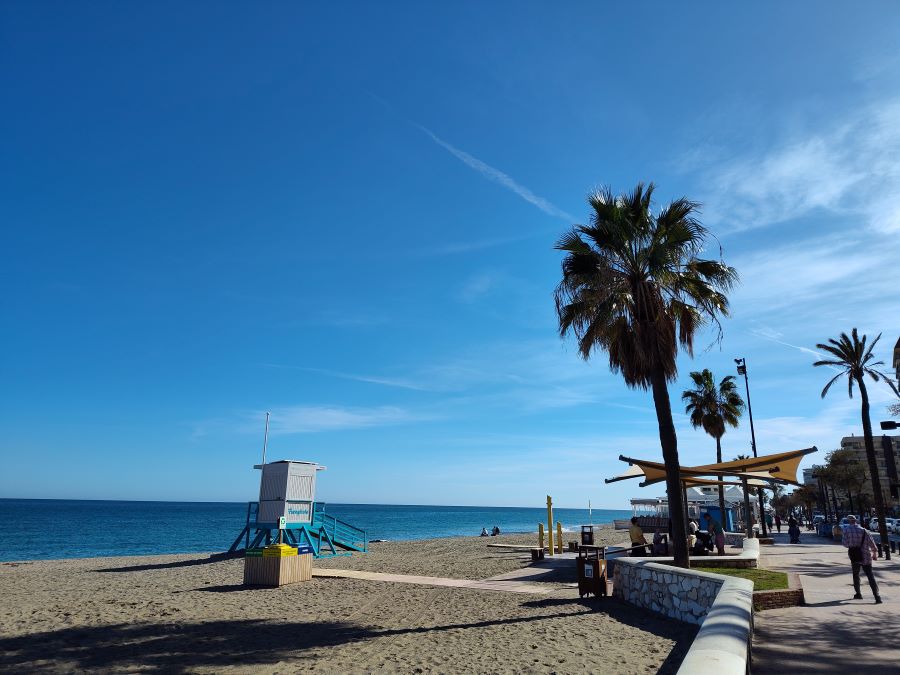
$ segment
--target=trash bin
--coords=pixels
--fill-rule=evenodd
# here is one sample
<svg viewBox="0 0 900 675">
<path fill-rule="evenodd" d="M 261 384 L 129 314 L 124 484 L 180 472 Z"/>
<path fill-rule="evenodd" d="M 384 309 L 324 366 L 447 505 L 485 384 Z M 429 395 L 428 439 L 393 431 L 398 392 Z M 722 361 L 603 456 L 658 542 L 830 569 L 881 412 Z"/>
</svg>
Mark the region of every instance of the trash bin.
<svg viewBox="0 0 900 675">
<path fill-rule="evenodd" d="M 590 594 L 598 597 L 607 595 L 606 574 L 606 560 L 601 558 L 599 550 L 581 549 L 576 560 L 578 576 L 578 588 L 580 597 Z"/>
<path fill-rule="evenodd" d="M 594 546 L 594 538 L 593 525 L 581 525 L 581 545 L 586 546 Z"/>
</svg>

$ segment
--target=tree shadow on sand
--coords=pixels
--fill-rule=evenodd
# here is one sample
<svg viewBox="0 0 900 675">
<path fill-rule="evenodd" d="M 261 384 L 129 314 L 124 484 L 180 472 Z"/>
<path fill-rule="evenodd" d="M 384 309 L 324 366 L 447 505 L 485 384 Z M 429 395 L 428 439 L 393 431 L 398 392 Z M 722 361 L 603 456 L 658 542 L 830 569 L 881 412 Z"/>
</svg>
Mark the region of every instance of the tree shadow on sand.
<svg viewBox="0 0 900 675">
<path fill-rule="evenodd" d="M 0 639 L 0 670 L 14 672 L 97 670 L 129 670 L 181 672 L 203 667 L 243 666 L 248 667 L 271 664 L 287 659 L 294 661 L 315 658 L 315 649 L 395 636 L 486 628 L 502 625 L 518 625 L 573 616 L 571 611 L 551 612 L 538 615 L 433 626 L 382 629 L 341 622 L 312 622 L 280 623 L 262 620 L 235 620 L 177 624 L 120 624 L 64 628 L 59 630 Z M 667 672 L 680 662 L 695 633 L 690 627 L 672 622 L 655 622 L 648 627 L 644 613 L 629 611 L 610 602 L 603 610 L 616 620 L 641 627 L 674 640 L 677 644 L 659 672 Z M 540 606 L 551 609 L 555 604 L 548 603 Z"/>
<path fill-rule="evenodd" d="M 242 557 L 243 553 L 217 553 L 205 557 L 162 563 L 150 563 L 128 566 L 108 568 L 102 568 L 95 571 L 106 573 L 116 573 L 157 570 L 188 567 L 211 564 L 237 558 Z"/>
<path fill-rule="evenodd" d="M 243 665 L 248 666 L 276 663 L 290 653 L 292 658 L 303 658 L 303 650 L 332 646 L 372 637 L 375 633 L 363 627 L 337 622 L 277 623 L 260 620 L 234 620 L 181 624 L 117 624 L 102 626 L 75 627 L 11 638 L 0 639 L 0 669 L 9 672 L 33 672 L 37 670 L 132 670 L 139 665 L 142 670 L 176 672 L 202 667 Z"/>
</svg>

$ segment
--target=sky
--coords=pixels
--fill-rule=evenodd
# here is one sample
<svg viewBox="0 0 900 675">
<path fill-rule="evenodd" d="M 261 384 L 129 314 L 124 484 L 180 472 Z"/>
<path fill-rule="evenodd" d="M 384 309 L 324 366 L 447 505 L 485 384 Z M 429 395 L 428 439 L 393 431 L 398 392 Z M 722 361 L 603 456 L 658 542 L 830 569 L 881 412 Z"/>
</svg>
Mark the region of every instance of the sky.
<svg viewBox="0 0 900 675">
<path fill-rule="evenodd" d="M 734 358 L 746 357 L 759 453 L 818 446 L 806 467 L 861 428 L 858 396 L 850 400 L 843 384 L 819 398 L 831 371 L 812 367 L 818 343 L 853 329 L 882 338 L 875 351 L 890 370 L 891 349 L 900 335 L 897 272 L 900 261 L 900 6 L 895 3 L 615 3 L 227 3 L 7 2 L 0 5 L 0 276 L 0 466 L 0 497 L 241 501 L 256 498 L 266 411 L 272 413 L 267 457 L 323 463 L 317 497 L 331 502 L 541 506 L 549 493 L 558 506 L 627 508 L 630 497 L 660 496 L 662 488 L 603 482 L 627 468 L 618 455 L 661 458 L 651 394 L 627 388 L 601 354 L 585 363 L 570 340 L 559 339 L 553 296 L 562 257 L 553 245 L 573 224 L 588 222 L 587 194 L 605 184 L 619 193 L 653 180 L 659 206 L 683 195 L 700 202 L 711 245 L 741 276 L 719 344 L 709 332 L 698 336 L 694 358 L 682 354 L 670 392 L 683 464 L 713 462 L 716 441 L 689 426 L 680 398 L 692 370 L 711 369 L 718 379 L 734 372 Z M 751 452 L 747 420 L 722 438 L 725 459 Z M 888 388 L 871 385 L 872 420 L 887 419 Z"/>
</svg>

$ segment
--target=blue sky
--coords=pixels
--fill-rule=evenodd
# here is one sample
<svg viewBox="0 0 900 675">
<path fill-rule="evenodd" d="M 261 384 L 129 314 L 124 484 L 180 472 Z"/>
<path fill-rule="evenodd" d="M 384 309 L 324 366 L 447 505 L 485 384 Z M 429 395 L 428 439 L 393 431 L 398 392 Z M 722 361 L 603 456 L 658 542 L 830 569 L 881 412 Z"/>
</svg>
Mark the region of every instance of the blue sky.
<svg viewBox="0 0 900 675">
<path fill-rule="evenodd" d="M 660 490 L 602 481 L 622 470 L 619 454 L 660 457 L 651 395 L 627 389 L 601 357 L 587 364 L 557 335 L 552 293 L 560 275 L 556 238 L 588 215 L 584 197 L 599 184 L 625 191 L 641 180 L 657 182 L 660 202 L 683 195 L 704 203 L 703 218 L 742 277 L 720 347 L 702 335 L 694 360 L 684 357 L 671 392 L 675 410 L 693 368 L 731 375 L 737 355 L 748 359 L 756 433 L 761 453 L 818 445 L 825 452 L 859 429 L 858 404 L 842 387 L 819 399 L 829 371 L 811 368 L 815 344 L 855 326 L 869 334 L 884 332 L 878 355 L 887 362 L 900 330 L 896 283 L 900 246 L 900 71 L 895 29 L 900 13 L 896 3 L 758 3 L 738 9 L 714 3 L 569 4 L 557 9 L 542 3 L 344 3 L 339 7 L 294 3 L 4 3 L 0 9 L 0 92 L 3 114 L 0 196 L 3 346 L 0 352 L 0 496 L 220 500 L 254 498 L 265 411 L 273 412 L 269 456 L 325 463 L 318 496 L 329 501 L 540 506 L 548 492 L 560 506 L 626 507 L 630 496 L 655 496 Z M 676 416 L 683 462 L 710 462 L 716 444 Z M 725 456 L 749 452 L 748 425 L 725 435 Z M 873 386 L 873 419 L 884 418 L 889 391 Z"/>
</svg>

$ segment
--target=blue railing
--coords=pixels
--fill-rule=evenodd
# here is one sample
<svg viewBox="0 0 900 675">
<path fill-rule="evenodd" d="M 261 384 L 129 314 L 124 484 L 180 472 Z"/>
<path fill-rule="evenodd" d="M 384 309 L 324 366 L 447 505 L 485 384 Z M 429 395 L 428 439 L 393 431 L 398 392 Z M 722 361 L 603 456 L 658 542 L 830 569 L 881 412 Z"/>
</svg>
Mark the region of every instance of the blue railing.
<svg viewBox="0 0 900 675">
<path fill-rule="evenodd" d="M 314 529 L 322 528 L 335 544 L 342 547 L 363 552 L 367 551 L 368 540 L 366 531 L 339 520 L 324 511 L 324 505 L 316 504 L 318 508 L 314 509 L 314 516 L 312 524 Z"/>
</svg>

